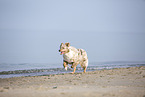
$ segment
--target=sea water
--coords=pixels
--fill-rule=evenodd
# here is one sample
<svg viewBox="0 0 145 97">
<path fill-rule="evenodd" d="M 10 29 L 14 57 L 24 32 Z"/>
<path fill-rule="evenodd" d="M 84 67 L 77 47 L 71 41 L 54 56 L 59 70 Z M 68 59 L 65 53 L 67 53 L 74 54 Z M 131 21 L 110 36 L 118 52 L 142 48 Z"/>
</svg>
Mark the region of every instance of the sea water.
<svg viewBox="0 0 145 97">
<path fill-rule="evenodd" d="M 38 63 L 30 63 L 32 64 L 27 63 L 19 64 L 12 64 L 0 63 L 0 78 L 8 78 L 12 77 L 29 76 L 39 76 L 43 75 L 58 74 L 69 73 L 73 71 L 73 70 L 74 69 L 70 68 L 66 71 L 65 70 L 63 67 L 64 66 L 60 63 L 56 64 L 40 63 L 42 64 Z M 89 65 L 87 69 L 87 71 L 92 71 L 106 69 L 121 68 L 134 67 L 145 66 L 145 62 L 95 62 L 93 63 L 89 63 Z M 76 71 L 77 72 L 83 72 L 83 70 L 78 64 Z"/>
</svg>

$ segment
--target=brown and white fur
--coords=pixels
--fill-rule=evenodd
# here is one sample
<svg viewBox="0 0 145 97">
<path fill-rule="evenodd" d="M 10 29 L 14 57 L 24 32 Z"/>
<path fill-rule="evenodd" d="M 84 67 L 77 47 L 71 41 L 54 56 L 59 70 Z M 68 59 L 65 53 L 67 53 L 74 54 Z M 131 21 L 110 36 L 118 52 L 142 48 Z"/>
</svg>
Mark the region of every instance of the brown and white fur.
<svg viewBox="0 0 145 97">
<path fill-rule="evenodd" d="M 84 74 L 85 73 L 88 65 L 88 59 L 86 51 L 82 49 L 77 49 L 74 47 L 70 46 L 70 43 L 64 43 L 66 44 L 61 43 L 59 52 L 61 52 L 61 56 L 63 53 L 63 65 L 66 71 L 69 63 L 70 64 L 73 65 L 70 67 L 75 69 L 73 70 L 72 74 L 75 73 L 76 67 L 79 63 L 84 70 Z"/>
</svg>

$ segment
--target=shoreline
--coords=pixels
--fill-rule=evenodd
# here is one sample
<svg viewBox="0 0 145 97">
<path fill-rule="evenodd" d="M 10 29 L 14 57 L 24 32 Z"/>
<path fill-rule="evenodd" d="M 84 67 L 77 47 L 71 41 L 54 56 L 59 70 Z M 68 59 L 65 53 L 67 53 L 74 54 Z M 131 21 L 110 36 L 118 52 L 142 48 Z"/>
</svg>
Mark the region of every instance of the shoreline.
<svg viewBox="0 0 145 97">
<path fill-rule="evenodd" d="M 61 66 L 57 64 L 54 69 L 52 65 L 52 64 L 24 64 L 20 65 L 22 64 L 14 64 L 10 66 L 10 64 L 0 64 L 2 68 L 0 68 L 0 78 L 8 78 L 15 77 L 28 76 L 32 76 L 49 75 L 54 74 L 69 73 L 73 71 L 73 69 L 71 68 L 69 68 L 66 72 L 63 67 L 58 67 Z M 92 64 L 89 64 L 88 68 L 87 66 L 87 72 L 89 71 L 93 71 L 106 69 L 123 68 L 134 67 L 145 66 L 145 62 L 117 62 L 119 63 L 113 62 L 106 62 L 108 63 L 104 63 L 96 64 L 98 63 L 94 64 L 96 63 Z M 78 65 L 76 73 L 77 72 L 81 72 L 84 70 L 79 66 Z M 41 68 L 37 66 L 42 66 Z M 46 68 L 43 68 L 44 67 Z"/>
<path fill-rule="evenodd" d="M 72 74 L 68 73 L 56 74 L 37 76 L 18 77 L 8 78 L 0 78 L 0 97 L 51 97 L 57 97 L 55 96 L 64 97 L 82 97 L 80 96 L 89 97 L 87 96 L 94 97 L 105 97 L 103 96 L 110 97 L 144 97 L 145 95 L 145 66 L 141 66 L 139 67 L 118 68 L 114 69 L 106 70 L 101 70 L 91 71 L 84 73 L 78 73 Z"/>
</svg>

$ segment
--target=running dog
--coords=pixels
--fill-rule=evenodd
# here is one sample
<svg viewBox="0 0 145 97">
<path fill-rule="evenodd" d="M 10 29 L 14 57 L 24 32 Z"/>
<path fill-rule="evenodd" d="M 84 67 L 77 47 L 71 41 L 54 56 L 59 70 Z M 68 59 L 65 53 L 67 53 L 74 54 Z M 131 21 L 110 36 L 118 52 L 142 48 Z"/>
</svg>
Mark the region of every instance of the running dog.
<svg viewBox="0 0 145 97">
<path fill-rule="evenodd" d="M 85 73 L 88 65 L 88 59 L 86 51 L 82 49 L 77 49 L 74 47 L 70 46 L 70 43 L 64 43 L 66 44 L 62 43 L 61 43 L 59 52 L 60 52 L 61 55 L 63 55 L 63 65 L 66 71 L 69 63 L 70 64 L 73 65 L 70 67 L 75 69 L 73 70 L 72 74 L 74 74 L 76 70 L 76 67 L 79 63 L 84 70 L 84 74 Z"/>
</svg>

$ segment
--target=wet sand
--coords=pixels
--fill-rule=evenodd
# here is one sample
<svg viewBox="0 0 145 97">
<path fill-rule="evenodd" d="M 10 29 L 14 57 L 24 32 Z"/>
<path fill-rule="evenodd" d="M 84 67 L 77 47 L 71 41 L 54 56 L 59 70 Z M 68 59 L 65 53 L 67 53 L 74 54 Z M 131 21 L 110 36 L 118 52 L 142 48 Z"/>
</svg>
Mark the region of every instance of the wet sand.
<svg viewBox="0 0 145 97">
<path fill-rule="evenodd" d="M 38 76 L 30 77 L 18 77 L 12 78 L 0 79 L 0 97 L 145 97 L 145 66 L 140 66 L 142 67 L 137 67 L 123 68 L 108 70 L 100 70 L 84 73 L 67 74 L 51 75 Z"/>
</svg>

